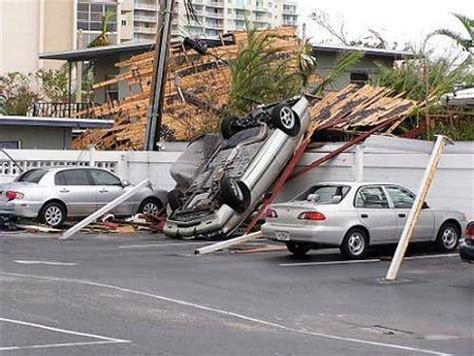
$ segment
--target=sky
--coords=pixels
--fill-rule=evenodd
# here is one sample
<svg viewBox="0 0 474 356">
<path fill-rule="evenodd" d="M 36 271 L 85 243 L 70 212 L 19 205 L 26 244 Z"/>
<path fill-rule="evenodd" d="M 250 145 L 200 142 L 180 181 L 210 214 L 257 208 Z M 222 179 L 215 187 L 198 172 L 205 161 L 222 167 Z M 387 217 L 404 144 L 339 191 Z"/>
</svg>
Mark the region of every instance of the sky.
<svg viewBox="0 0 474 356">
<path fill-rule="evenodd" d="M 393 1 L 381 0 L 377 1 L 361 0 L 327 0 L 323 1 L 313 0 L 298 0 L 299 23 L 306 23 L 307 29 L 307 37 L 312 37 L 314 42 L 320 42 L 331 37 L 320 30 L 309 17 L 312 9 L 322 10 L 329 14 L 332 22 L 338 24 L 343 20 L 350 38 L 357 38 L 366 34 L 369 28 L 373 28 L 382 34 L 384 38 L 401 43 L 409 42 L 418 46 L 426 35 L 438 28 L 447 28 L 461 32 L 462 27 L 450 13 L 456 12 L 474 18 L 474 0 L 399 0 Z M 442 48 L 450 47 L 451 43 L 441 38 L 434 38 L 430 42 L 432 46 L 438 47 L 438 51 Z"/>
</svg>

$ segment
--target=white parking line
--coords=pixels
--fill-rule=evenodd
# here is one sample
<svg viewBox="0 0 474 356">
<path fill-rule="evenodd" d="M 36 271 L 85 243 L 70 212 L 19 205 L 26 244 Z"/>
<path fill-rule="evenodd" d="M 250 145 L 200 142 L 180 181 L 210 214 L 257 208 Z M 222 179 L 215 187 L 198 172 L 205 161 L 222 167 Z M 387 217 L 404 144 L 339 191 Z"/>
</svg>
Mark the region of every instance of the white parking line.
<svg viewBox="0 0 474 356">
<path fill-rule="evenodd" d="M 290 263 L 284 263 L 278 265 L 281 267 L 299 267 L 304 266 L 327 265 L 338 265 L 353 264 L 368 263 L 385 262 L 385 259 L 375 258 L 377 259 L 353 260 L 330 261 L 312 262 Z M 451 254 L 445 254 L 427 255 L 413 256 L 405 257 L 404 260 L 414 260 L 421 259 L 440 258 L 453 257 L 460 256 L 456 253 Z"/>
<path fill-rule="evenodd" d="M 426 259 L 435 258 L 440 258 L 455 257 L 459 257 L 459 254 L 457 253 L 454 253 L 450 254 L 443 254 L 431 255 L 427 255 L 413 256 L 405 257 L 404 260 Z"/>
<path fill-rule="evenodd" d="M 15 263 L 23 264 L 27 265 L 40 264 L 48 265 L 61 266 L 75 266 L 78 264 L 76 263 L 61 262 L 53 261 L 48 261 L 28 260 L 14 260 Z"/>
<path fill-rule="evenodd" d="M 186 301 L 153 294 L 112 285 L 85 280 L 43 276 L 1 272 L 1 275 L 29 278 L 33 278 L 54 281 L 68 282 L 110 289 L 151 298 L 183 306 L 205 311 L 262 325 L 298 334 L 346 342 L 400 350 L 440 356 L 447 356 L 448 354 L 436 351 L 403 345 L 379 342 L 368 340 L 322 333 L 310 331 L 305 329 L 299 329 L 268 321 L 209 306 L 202 305 Z"/>
<path fill-rule="evenodd" d="M 84 337 L 98 339 L 101 341 L 94 341 L 63 343 L 46 344 L 32 345 L 10 346 L 1 346 L 0 351 L 14 351 L 26 349 L 52 348 L 63 347 L 106 344 L 121 343 L 128 343 L 131 341 L 102 336 L 93 334 L 74 331 L 52 327 L 45 325 L 28 322 L 17 320 L 9 319 L 0 317 L 0 322 L 4 322 L 21 325 L 33 327 L 64 334 L 74 335 Z"/>
<path fill-rule="evenodd" d="M 378 259 L 368 259 L 364 260 L 351 260 L 333 261 L 311 262 L 291 263 L 287 263 L 279 264 L 279 266 L 284 267 L 295 267 L 304 266 L 325 265 L 338 265 L 351 264 L 370 263 L 379 262 L 382 260 Z"/>
<path fill-rule="evenodd" d="M 126 245 L 122 245 L 117 248 L 122 249 L 133 249 L 148 248 L 153 247 L 151 248 L 162 247 L 176 246 L 197 245 L 204 245 L 207 243 L 205 242 L 180 242 L 178 243 L 160 243 L 146 244 Z"/>
</svg>

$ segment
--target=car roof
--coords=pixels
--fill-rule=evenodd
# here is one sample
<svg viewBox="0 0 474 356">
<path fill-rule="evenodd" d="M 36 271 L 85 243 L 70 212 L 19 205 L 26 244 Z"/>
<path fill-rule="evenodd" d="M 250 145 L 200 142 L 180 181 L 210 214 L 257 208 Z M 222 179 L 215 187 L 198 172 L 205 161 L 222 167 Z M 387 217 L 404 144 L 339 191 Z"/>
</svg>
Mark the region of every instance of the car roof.
<svg viewBox="0 0 474 356">
<path fill-rule="evenodd" d="M 93 169 L 104 170 L 104 169 L 96 167 L 84 166 L 50 166 L 46 167 L 33 167 L 30 169 L 28 170 L 38 169 L 42 169 L 51 172 L 56 172 L 64 170 L 68 170 L 85 169 Z"/>
<path fill-rule="evenodd" d="M 344 185 L 353 187 L 357 187 L 369 185 L 392 185 L 403 186 L 402 184 L 390 182 L 374 182 L 370 181 L 366 182 L 351 182 L 331 181 L 326 181 L 324 182 L 320 182 L 313 184 L 316 185 Z"/>
</svg>

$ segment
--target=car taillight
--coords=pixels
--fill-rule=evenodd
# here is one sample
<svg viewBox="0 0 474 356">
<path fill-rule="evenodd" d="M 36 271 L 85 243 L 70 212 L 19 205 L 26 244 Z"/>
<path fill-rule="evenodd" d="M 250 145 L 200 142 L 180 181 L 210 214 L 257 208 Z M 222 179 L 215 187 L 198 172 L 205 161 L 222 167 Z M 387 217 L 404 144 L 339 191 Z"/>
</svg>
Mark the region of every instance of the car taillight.
<svg viewBox="0 0 474 356">
<path fill-rule="evenodd" d="M 266 213 L 266 217 L 269 218 L 277 218 L 278 216 L 277 212 L 275 210 L 271 209 L 267 209 Z"/>
<path fill-rule="evenodd" d="M 467 226 L 465 234 L 465 239 L 468 240 L 474 241 L 474 223 L 471 223 Z"/>
<path fill-rule="evenodd" d="M 7 200 L 8 201 L 9 201 L 17 199 L 22 199 L 24 196 L 24 194 L 20 192 L 11 191 L 7 191 L 5 192 L 5 196 Z"/>
<path fill-rule="evenodd" d="M 308 211 L 300 214 L 299 213 L 298 219 L 305 220 L 321 221 L 326 219 L 325 215 L 319 212 L 315 211 Z"/>
</svg>

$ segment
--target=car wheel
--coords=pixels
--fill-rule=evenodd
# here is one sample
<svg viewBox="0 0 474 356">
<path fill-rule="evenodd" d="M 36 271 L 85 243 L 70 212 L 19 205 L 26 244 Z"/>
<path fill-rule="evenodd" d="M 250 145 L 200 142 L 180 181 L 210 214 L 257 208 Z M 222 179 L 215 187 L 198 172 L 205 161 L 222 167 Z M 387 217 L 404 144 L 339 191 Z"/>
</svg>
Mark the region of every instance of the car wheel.
<svg viewBox="0 0 474 356">
<path fill-rule="evenodd" d="M 61 227 L 64 222 L 66 218 L 66 210 L 64 206 L 60 203 L 56 202 L 48 202 L 41 210 L 39 216 L 39 220 L 44 223 L 54 228 Z"/>
<path fill-rule="evenodd" d="M 139 208 L 139 213 L 141 213 L 147 215 L 154 216 L 158 215 L 161 211 L 163 207 L 163 205 L 158 198 L 146 198 L 141 204 Z"/>
<path fill-rule="evenodd" d="M 292 242 L 287 242 L 286 245 L 288 250 L 294 255 L 299 258 L 305 257 L 307 253 L 310 249 L 310 247 L 304 244 Z"/>
<path fill-rule="evenodd" d="M 272 121 L 273 125 L 291 137 L 296 136 L 299 132 L 301 127 L 301 123 L 299 118 L 293 110 L 287 105 L 282 104 L 275 107 L 272 111 Z"/>
<path fill-rule="evenodd" d="M 249 188 L 242 182 L 230 177 L 224 177 L 221 183 L 221 189 L 220 193 L 221 197 L 223 203 L 226 204 L 238 213 L 242 213 L 246 211 L 250 204 L 251 198 L 251 194 Z"/>
<path fill-rule="evenodd" d="M 364 257 L 367 251 L 369 244 L 369 240 L 367 234 L 363 229 L 359 228 L 354 228 L 349 230 L 346 234 L 340 247 L 340 250 L 343 256 L 352 259 L 360 259 Z"/>
<path fill-rule="evenodd" d="M 233 126 L 234 121 L 238 119 L 236 116 L 224 117 L 221 123 L 221 133 L 224 139 L 228 139 L 236 133 L 236 131 L 234 127 Z"/>
<path fill-rule="evenodd" d="M 184 194 L 181 190 L 175 189 L 174 189 L 169 192 L 168 193 L 168 201 L 170 206 L 173 211 L 179 209 L 183 204 Z"/>
<path fill-rule="evenodd" d="M 460 236 L 460 232 L 458 226 L 451 222 L 447 222 L 443 224 L 438 232 L 437 237 L 435 242 L 436 246 L 440 251 L 445 252 L 450 252 L 455 250 L 458 244 Z"/>
</svg>

